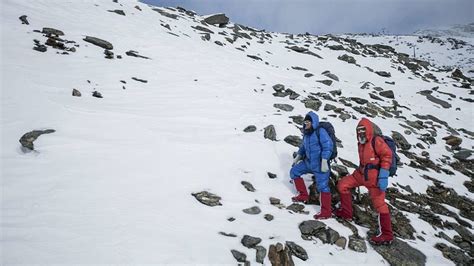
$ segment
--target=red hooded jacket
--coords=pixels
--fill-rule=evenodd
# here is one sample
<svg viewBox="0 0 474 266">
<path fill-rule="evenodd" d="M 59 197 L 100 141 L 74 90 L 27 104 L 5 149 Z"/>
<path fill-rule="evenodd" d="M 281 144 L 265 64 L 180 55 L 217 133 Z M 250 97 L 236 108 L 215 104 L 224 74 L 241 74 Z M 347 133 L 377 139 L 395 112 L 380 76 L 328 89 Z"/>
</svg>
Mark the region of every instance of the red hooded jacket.
<svg viewBox="0 0 474 266">
<path fill-rule="evenodd" d="M 392 161 L 392 152 L 389 146 L 385 142 L 382 137 L 376 136 L 381 134 L 380 128 L 367 119 L 363 117 L 359 123 L 358 122 L 358 127 L 363 125 L 366 129 L 366 136 L 367 140 L 365 144 L 358 143 L 358 150 L 361 170 L 364 170 L 366 165 L 371 164 L 376 166 L 380 165 L 380 167 L 388 170 L 390 168 Z M 376 138 L 374 147 L 372 147 L 372 140 L 374 137 Z M 357 131 L 356 134 L 357 137 Z"/>
</svg>

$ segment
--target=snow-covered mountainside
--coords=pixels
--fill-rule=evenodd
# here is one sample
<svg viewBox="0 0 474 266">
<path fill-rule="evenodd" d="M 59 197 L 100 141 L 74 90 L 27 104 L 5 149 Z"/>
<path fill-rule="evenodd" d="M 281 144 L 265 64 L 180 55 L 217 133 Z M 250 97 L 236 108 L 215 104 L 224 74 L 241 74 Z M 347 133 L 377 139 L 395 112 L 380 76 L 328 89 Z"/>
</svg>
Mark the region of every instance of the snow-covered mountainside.
<svg viewBox="0 0 474 266">
<path fill-rule="evenodd" d="M 345 264 L 473 264 L 473 193 L 473 81 L 459 70 L 442 70 L 407 51 L 403 55 L 394 42 L 381 45 L 383 38 L 365 36 L 363 41 L 352 37 L 293 35 L 260 31 L 230 22 L 223 16 L 204 17 L 182 9 L 154 7 L 130 0 L 91 1 L 7 0 L 2 2 L 1 113 L 1 264 L 196 264 L 235 265 L 238 261 L 269 265 L 280 259 L 296 265 Z M 368 117 L 397 142 L 401 164 L 396 177 L 390 177 L 387 194 L 396 240 L 391 246 L 374 247 L 365 239 L 376 230 L 376 219 L 365 188 L 354 194 L 355 221 L 347 222 L 333 218 L 318 223 L 311 218 L 320 208 L 313 192 L 311 204 L 291 204 L 295 190 L 289 179 L 292 156 L 301 140 L 300 125 L 305 114 L 311 110 L 334 125 L 339 142 L 339 157 L 332 167 L 333 205 L 339 204 L 333 183 L 358 166 L 355 127 L 361 118 Z M 427 52 L 460 53 L 459 58 L 468 58 L 472 42 L 454 52 L 449 44 L 439 45 L 413 37 L 417 47 Z M 308 186 L 314 183 L 309 175 L 304 177 Z"/>
<path fill-rule="evenodd" d="M 434 66 L 447 71 L 459 68 L 469 77 L 474 78 L 474 23 L 466 25 L 457 25 L 450 27 L 417 31 L 412 35 L 371 35 L 363 34 L 345 35 L 341 37 L 352 38 L 364 44 L 381 44 L 388 45 L 394 48 L 396 52 L 407 54 L 414 58 L 429 62 Z"/>
</svg>

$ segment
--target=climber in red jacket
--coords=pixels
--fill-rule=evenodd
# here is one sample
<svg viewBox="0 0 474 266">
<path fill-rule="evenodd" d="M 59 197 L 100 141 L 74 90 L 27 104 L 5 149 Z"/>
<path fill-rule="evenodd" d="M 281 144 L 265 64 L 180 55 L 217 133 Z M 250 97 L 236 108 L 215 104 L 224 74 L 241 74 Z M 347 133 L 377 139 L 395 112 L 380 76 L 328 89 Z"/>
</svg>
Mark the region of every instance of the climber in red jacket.
<svg viewBox="0 0 474 266">
<path fill-rule="evenodd" d="M 356 131 L 358 143 L 358 150 L 360 163 L 358 168 L 350 175 L 343 177 L 338 183 L 337 187 L 340 194 L 341 205 L 339 209 L 335 210 L 334 214 L 339 217 L 348 220 L 352 220 L 353 215 L 352 210 L 352 197 L 350 189 L 355 187 L 362 186 L 367 187 L 373 206 L 379 214 L 379 226 L 380 234 L 376 236 L 371 236 L 370 242 L 377 245 L 384 244 L 389 244 L 393 241 L 393 236 L 389 209 L 385 201 L 385 193 L 388 183 L 389 170 L 392 162 L 392 152 L 389 146 L 385 142 L 383 138 L 378 136 L 382 133 L 377 126 L 364 117 L 358 124 Z M 375 138 L 374 147 L 372 147 L 372 139 Z"/>
</svg>

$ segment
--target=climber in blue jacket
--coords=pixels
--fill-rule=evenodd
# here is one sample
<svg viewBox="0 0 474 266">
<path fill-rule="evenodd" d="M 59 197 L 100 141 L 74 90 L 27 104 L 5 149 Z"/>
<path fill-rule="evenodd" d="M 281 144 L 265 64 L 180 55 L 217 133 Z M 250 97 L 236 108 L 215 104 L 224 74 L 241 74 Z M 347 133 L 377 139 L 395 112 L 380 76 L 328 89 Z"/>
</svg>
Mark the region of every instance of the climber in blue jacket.
<svg viewBox="0 0 474 266">
<path fill-rule="evenodd" d="M 325 129 L 321 128 L 317 129 L 319 124 L 319 116 L 315 113 L 311 111 L 304 117 L 303 138 L 303 143 L 299 149 L 290 171 L 290 176 L 298 193 L 299 194 L 291 199 L 297 202 L 306 202 L 309 198 L 306 186 L 300 175 L 311 173 L 315 176 L 317 188 L 320 193 L 320 201 L 321 211 L 313 217 L 316 219 L 325 219 L 331 217 L 332 213 L 331 206 L 331 196 L 330 189 L 328 184 L 330 175 L 330 170 L 329 159 L 331 155 L 333 147 L 333 142 Z"/>
</svg>

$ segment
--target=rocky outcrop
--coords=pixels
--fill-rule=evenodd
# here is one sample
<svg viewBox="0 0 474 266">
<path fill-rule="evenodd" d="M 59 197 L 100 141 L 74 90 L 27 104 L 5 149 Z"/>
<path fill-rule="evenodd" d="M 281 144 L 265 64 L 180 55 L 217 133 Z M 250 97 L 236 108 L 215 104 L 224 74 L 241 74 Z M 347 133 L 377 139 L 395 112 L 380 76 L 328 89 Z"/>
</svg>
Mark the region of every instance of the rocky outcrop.
<svg viewBox="0 0 474 266">
<path fill-rule="evenodd" d="M 226 15 L 221 13 L 222 14 L 217 14 L 206 17 L 204 20 L 205 23 L 213 25 L 225 26 L 228 22 L 229 24 L 229 19 Z"/>
<path fill-rule="evenodd" d="M 20 139 L 19 141 L 23 147 L 29 150 L 34 150 L 34 141 L 40 136 L 44 134 L 48 134 L 53 133 L 56 131 L 53 129 L 48 129 L 46 130 L 34 130 L 24 134 Z"/>
<path fill-rule="evenodd" d="M 95 37 L 89 36 L 85 36 L 87 37 L 83 39 L 84 41 L 88 42 L 105 49 L 111 50 L 113 49 L 113 45 L 109 42 L 105 40 Z"/>
<path fill-rule="evenodd" d="M 405 265 L 409 266 L 426 265 L 426 257 L 423 253 L 409 245 L 405 242 L 398 239 L 395 239 L 390 246 L 373 246 L 374 250 L 380 254 L 386 260 L 387 260 L 390 265 Z"/>
</svg>

